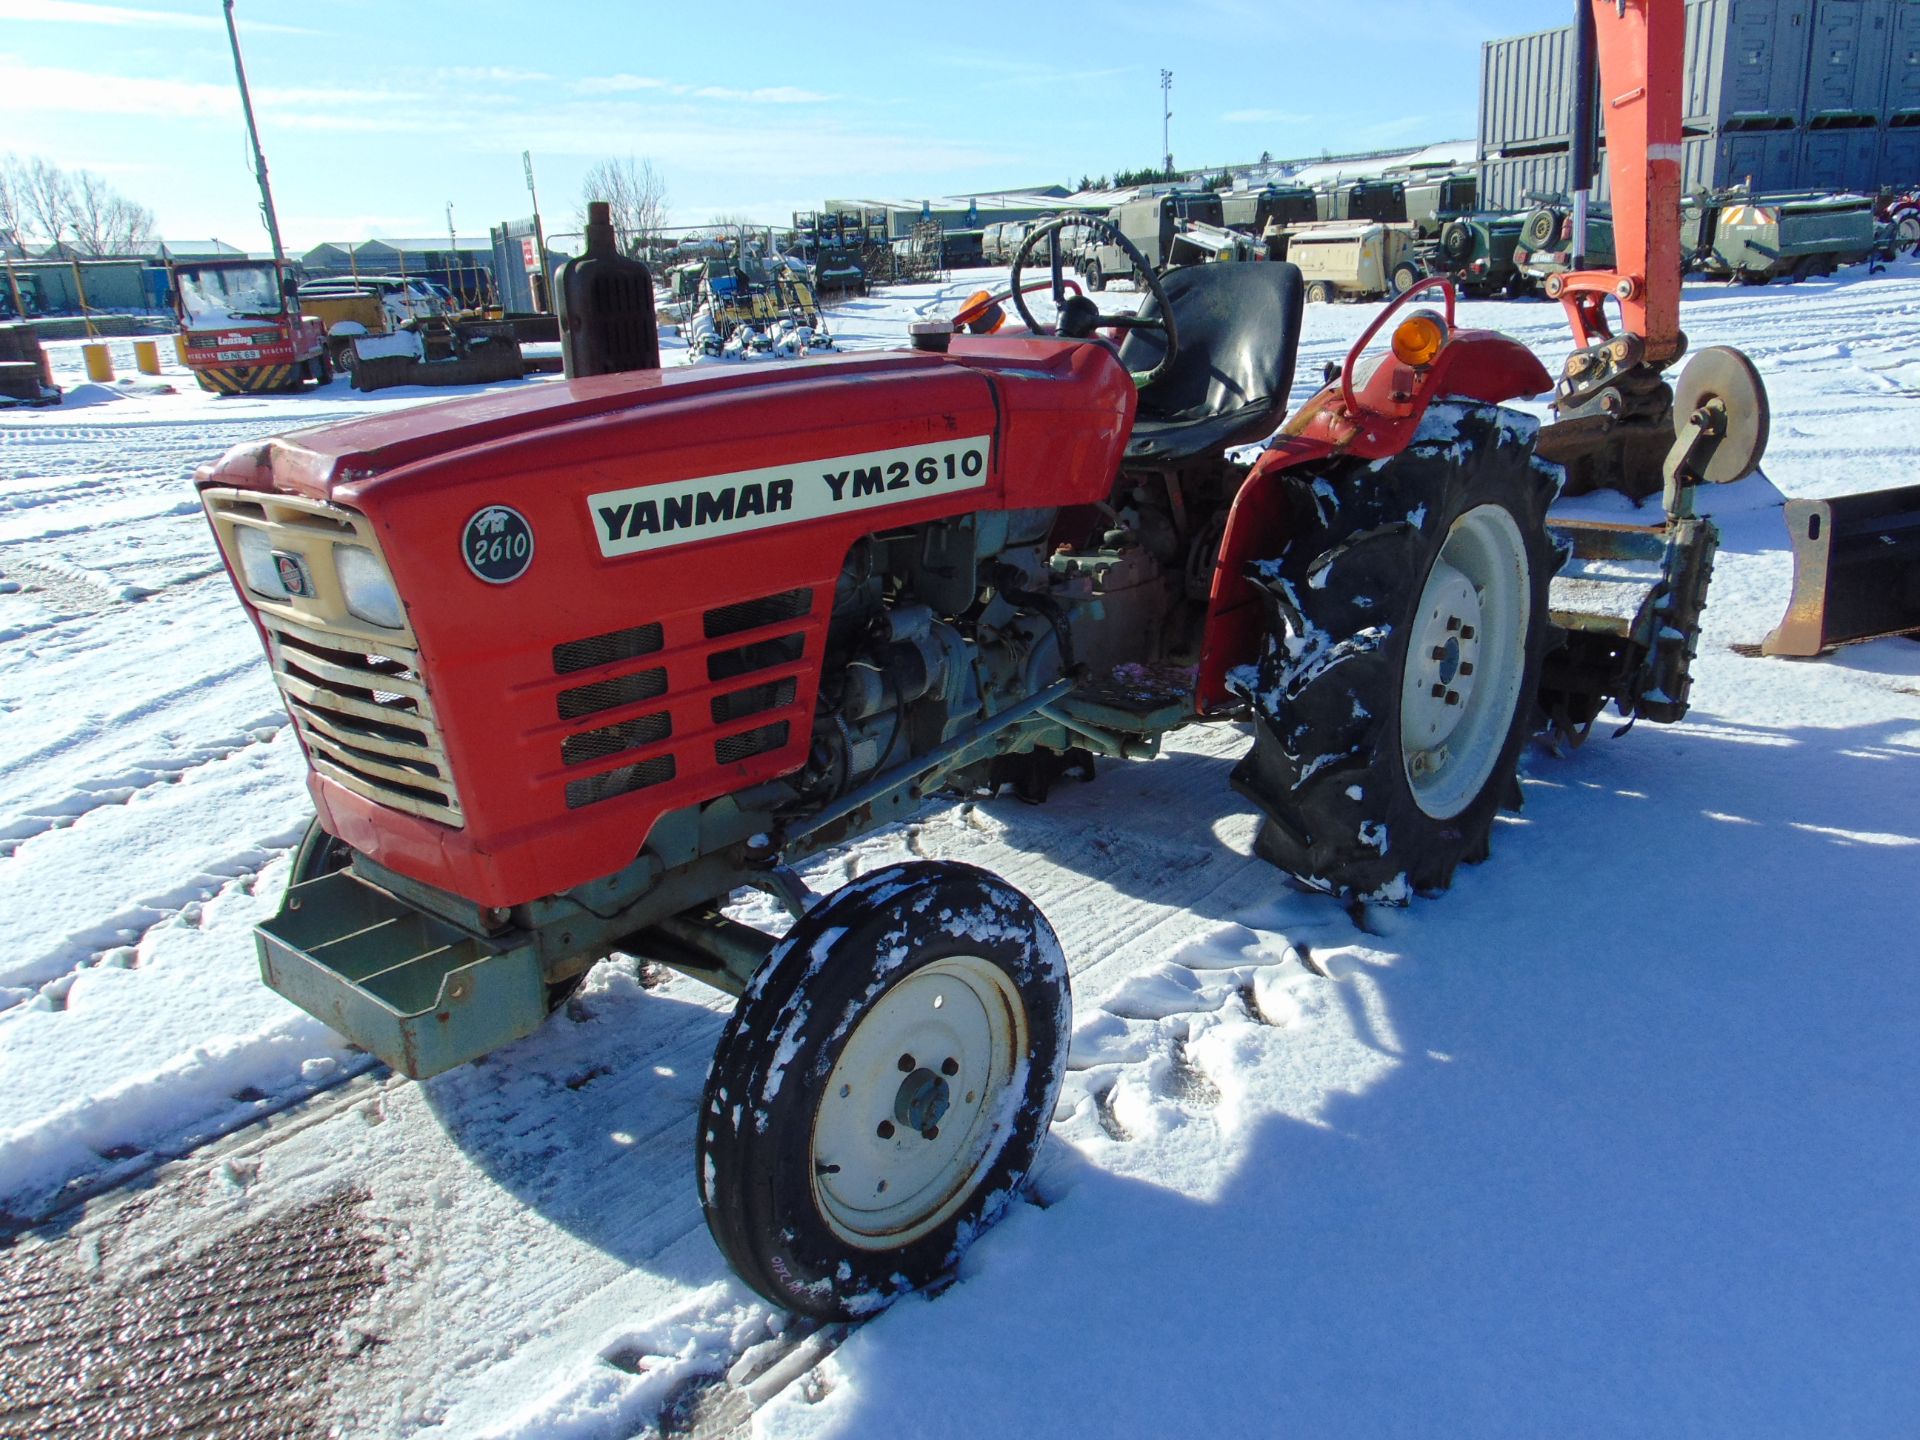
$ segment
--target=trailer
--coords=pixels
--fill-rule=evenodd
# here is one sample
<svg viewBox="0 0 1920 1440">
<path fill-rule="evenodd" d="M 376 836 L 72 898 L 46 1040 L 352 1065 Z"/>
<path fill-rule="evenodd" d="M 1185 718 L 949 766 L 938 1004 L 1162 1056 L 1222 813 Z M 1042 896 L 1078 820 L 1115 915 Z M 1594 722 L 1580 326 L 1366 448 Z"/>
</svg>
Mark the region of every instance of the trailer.
<svg viewBox="0 0 1920 1440">
<path fill-rule="evenodd" d="M 1871 197 L 1843 194 L 1753 194 L 1734 192 L 1690 200 L 1682 210 L 1682 247 L 1691 268 L 1706 275 L 1758 285 L 1776 278 L 1795 280 L 1833 273 L 1838 267 L 1867 261 L 1881 244 Z"/>
</svg>

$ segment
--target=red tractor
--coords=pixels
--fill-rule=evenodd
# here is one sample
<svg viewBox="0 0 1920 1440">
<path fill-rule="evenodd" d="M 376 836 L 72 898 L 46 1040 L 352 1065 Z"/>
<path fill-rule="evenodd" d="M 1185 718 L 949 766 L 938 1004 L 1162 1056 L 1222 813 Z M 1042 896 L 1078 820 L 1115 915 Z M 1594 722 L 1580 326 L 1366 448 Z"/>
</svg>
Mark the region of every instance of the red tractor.
<svg viewBox="0 0 1920 1440">
<path fill-rule="evenodd" d="M 1654 721 L 1681 715 L 1714 534 L 1690 509 L 1694 484 L 1749 473 L 1764 438 L 1764 398 L 1733 352 L 1706 352 L 1673 395 L 1658 373 L 1676 346 L 1680 2 L 1597 0 L 1608 64 L 1640 68 L 1610 120 L 1622 271 L 1564 277 L 1583 343 L 1560 383 L 1553 450 L 1588 481 L 1667 491 L 1667 519 L 1652 527 L 1549 525 L 1561 478 L 1533 419 L 1506 404 L 1556 387 L 1537 359 L 1510 338 L 1456 326 L 1448 281 L 1437 310 L 1390 303 L 1316 395 L 1287 416 L 1302 306 L 1300 273 L 1287 263 L 1202 265 L 1155 278 L 1137 315 L 1105 314 L 1062 277 L 1058 223 L 1027 238 L 1008 295 L 1026 331 L 985 335 L 921 326 L 913 348 L 754 368 L 650 369 L 450 402 L 237 448 L 196 477 L 217 537 L 306 748 L 318 812 L 282 910 L 258 935 L 266 982 L 409 1076 L 431 1075 L 528 1033 L 613 948 L 699 977 L 739 998 L 711 1066 L 698 1132 L 698 1185 L 715 1241 L 745 1280 L 777 1304 L 821 1315 L 860 1315 L 939 1274 L 1014 1195 L 1053 1114 L 1070 1030 L 1066 959 L 1037 907 L 995 876 L 956 864 L 897 864 L 817 898 L 790 868 L 805 857 L 910 814 L 931 795 L 1014 788 L 1031 800 L 1094 757 L 1145 758 L 1178 726 L 1250 720 L 1255 739 L 1231 779 L 1265 814 L 1259 851 L 1308 885 L 1355 900 L 1407 901 L 1485 857 L 1496 812 L 1515 797 L 1516 756 L 1543 714 L 1577 730 L 1607 702 Z M 773 895 L 794 921 L 779 939 L 723 913 L 743 886 Z M 1021 275 L 1045 246 L 1057 324 L 1037 323 Z M 1623 298 L 1627 329 L 1607 331 L 1599 297 Z M 1251 465 L 1227 454 L 1279 431 Z M 1666 242 L 1672 283 L 1646 268 Z"/>
</svg>

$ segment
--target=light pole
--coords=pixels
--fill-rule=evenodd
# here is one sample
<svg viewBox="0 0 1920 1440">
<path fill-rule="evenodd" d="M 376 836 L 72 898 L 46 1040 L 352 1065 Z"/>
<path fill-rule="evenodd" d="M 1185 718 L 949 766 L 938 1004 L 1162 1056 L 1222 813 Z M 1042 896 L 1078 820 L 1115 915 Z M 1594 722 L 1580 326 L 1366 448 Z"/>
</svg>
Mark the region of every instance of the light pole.
<svg viewBox="0 0 1920 1440">
<path fill-rule="evenodd" d="M 1160 73 L 1160 85 L 1163 95 L 1163 134 L 1164 170 L 1171 178 L 1173 167 L 1169 135 L 1170 119 L 1170 94 L 1173 75 L 1169 69 L 1161 68 Z"/>
<path fill-rule="evenodd" d="M 462 303 L 466 298 L 464 279 L 464 267 L 461 263 L 454 222 L 453 203 L 449 200 L 446 204 L 446 210 L 450 250 L 447 264 L 449 281 L 453 280 L 457 268 L 460 277 L 458 282 Z"/>
<path fill-rule="evenodd" d="M 532 202 L 534 230 L 540 270 L 546 295 L 547 309 L 551 312 L 555 304 L 552 289 L 552 277 L 550 264 L 544 241 L 544 234 L 539 210 L 530 151 L 523 151 L 523 163 L 527 185 Z"/>
<path fill-rule="evenodd" d="M 234 0 L 224 0 L 224 10 L 246 122 L 254 154 L 258 182 L 262 198 L 262 212 L 272 245 L 277 274 L 284 274 L 285 260 L 269 183 L 267 166 L 259 140 L 237 37 L 234 15 Z"/>
</svg>

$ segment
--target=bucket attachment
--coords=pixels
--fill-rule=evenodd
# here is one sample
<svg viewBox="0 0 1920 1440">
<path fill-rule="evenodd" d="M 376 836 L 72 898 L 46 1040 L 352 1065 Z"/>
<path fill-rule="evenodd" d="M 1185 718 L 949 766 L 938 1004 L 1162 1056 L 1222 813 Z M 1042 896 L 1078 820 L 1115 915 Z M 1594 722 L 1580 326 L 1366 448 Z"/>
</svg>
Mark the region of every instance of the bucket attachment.
<svg viewBox="0 0 1920 1440">
<path fill-rule="evenodd" d="M 1794 581 L 1786 615 L 1761 646 L 1765 655 L 1810 657 L 1844 643 L 1896 634 L 1920 632 L 1920 485 L 1818 500 L 1797 499 L 1786 502 L 1785 517 L 1794 556 Z"/>
</svg>

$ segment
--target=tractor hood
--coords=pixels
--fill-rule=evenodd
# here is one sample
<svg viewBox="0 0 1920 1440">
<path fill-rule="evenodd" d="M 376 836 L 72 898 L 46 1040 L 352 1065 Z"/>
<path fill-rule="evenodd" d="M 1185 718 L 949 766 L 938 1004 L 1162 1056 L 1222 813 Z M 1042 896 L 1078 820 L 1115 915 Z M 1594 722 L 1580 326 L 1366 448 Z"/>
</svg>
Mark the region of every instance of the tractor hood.
<svg viewBox="0 0 1920 1440">
<path fill-rule="evenodd" d="M 946 362 L 943 356 L 889 352 L 865 355 L 842 355 L 750 369 L 706 366 L 626 373 L 500 391 L 399 410 L 333 425 L 315 427 L 237 446 L 197 474 L 197 482 L 289 492 L 329 500 L 336 485 L 368 479 L 420 460 L 503 443 L 602 416 L 662 404 L 805 384 L 808 380 L 849 379 L 882 371 L 892 374 L 914 369 L 936 371 Z"/>
</svg>

